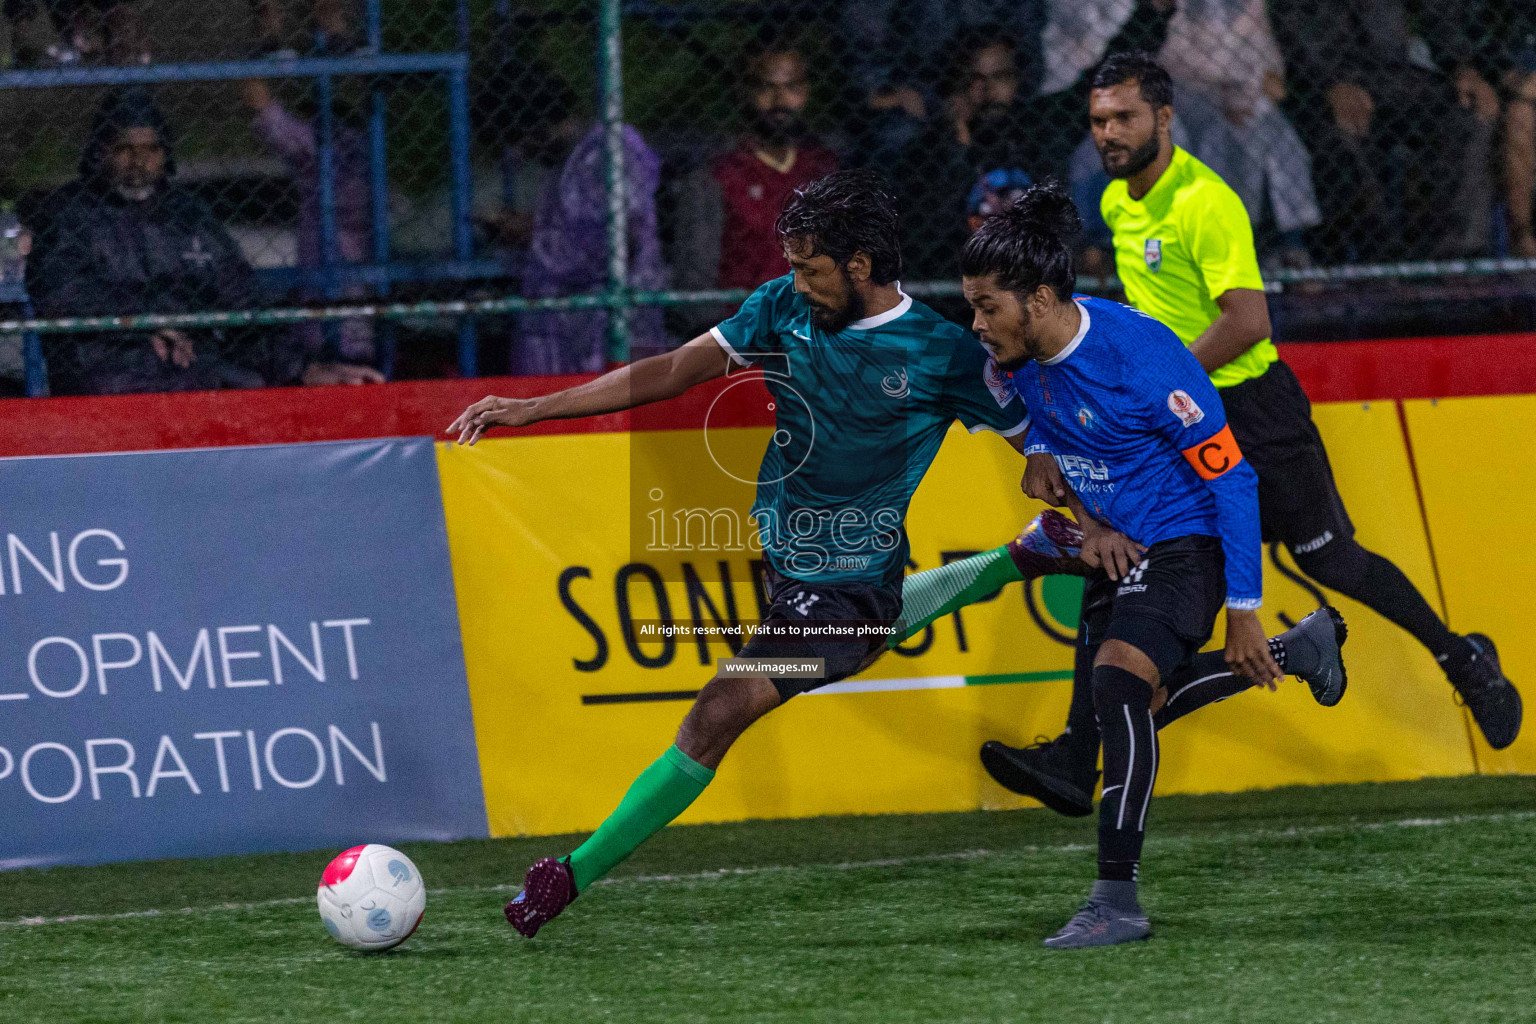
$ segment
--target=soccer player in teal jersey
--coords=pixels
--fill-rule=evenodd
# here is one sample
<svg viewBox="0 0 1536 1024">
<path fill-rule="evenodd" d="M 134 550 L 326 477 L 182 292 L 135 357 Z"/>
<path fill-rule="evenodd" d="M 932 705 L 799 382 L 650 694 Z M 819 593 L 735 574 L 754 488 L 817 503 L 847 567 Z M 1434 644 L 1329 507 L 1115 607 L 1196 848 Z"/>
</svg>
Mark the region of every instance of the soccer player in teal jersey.
<svg viewBox="0 0 1536 1024">
<path fill-rule="evenodd" d="M 771 606 L 760 628 L 740 653 L 743 658 L 824 658 L 825 678 L 718 675 L 703 688 L 678 731 L 675 744 L 639 776 L 610 817 L 572 855 L 534 863 L 505 915 L 519 933 L 531 937 L 583 891 L 699 797 L 732 744 L 752 723 L 798 693 L 849 676 L 884 645 L 884 635 L 868 633 L 855 640 L 768 636 L 778 625 L 828 623 L 889 625 L 902 614 L 902 575 L 909 548 L 903 524 L 910 499 L 955 418 L 972 430 L 995 429 L 1021 452 L 1026 423 L 1021 401 L 975 338 L 903 293 L 897 280 L 901 265 L 894 197 L 872 171 L 848 171 L 824 177 L 795 192 L 776 225 L 794 273 L 761 286 L 732 318 L 673 352 L 639 361 L 575 388 L 527 400 L 488 397 L 472 405 L 448 429 L 472 445 L 488 428 L 603 414 L 670 398 L 739 367 L 759 366 L 775 399 L 777 427 L 762 462 L 754 511 L 763 541 Z M 1089 550 L 1128 558 L 1131 542 L 1096 523 L 1086 522 Z"/>
</svg>

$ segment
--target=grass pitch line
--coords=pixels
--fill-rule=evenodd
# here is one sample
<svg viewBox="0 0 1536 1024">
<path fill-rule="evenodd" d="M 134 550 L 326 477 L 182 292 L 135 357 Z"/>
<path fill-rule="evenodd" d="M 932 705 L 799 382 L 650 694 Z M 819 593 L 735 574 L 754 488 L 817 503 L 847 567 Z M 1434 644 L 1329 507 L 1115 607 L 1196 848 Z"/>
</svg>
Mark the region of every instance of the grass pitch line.
<svg viewBox="0 0 1536 1024">
<path fill-rule="evenodd" d="M 786 865 L 718 869 L 690 874 L 669 874 L 600 879 L 594 885 L 604 885 L 716 880 L 729 877 L 801 870 L 851 870 L 867 868 L 898 867 L 922 863 L 986 858 L 994 854 L 989 850 L 971 850 L 957 852 L 834 864 Z M 34 916 L 0 922 L 0 928 L 26 927 L 210 914 L 219 912 L 248 911 L 288 905 L 313 903 L 314 897 L 290 897 L 242 903 L 232 902 L 174 909 L 154 909 L 106 914 L 80 914 L 52 917 Z M 428 889 L 429 896 L 516 891 L 522 887 L 518 884 L 501 884 L 492 886 L 466 886 Z M 1049 849 L 1065 851 L 1090 849 L 1086 845 L 1073 844 Z"/>
<path fill-rule="evenodd" d="M 599 879 L 594 885 L 699 881 L 710 881 L 731 877 L 804 870 L 827 871 L 844 871 L 870 868 L 899 867 L 932 862 L 984 859 L 995 855 L 994 851 L 976 849 L 966 851 L 854 862 L 829 863 L 810 865 L 770 865 L 754 867 L 715 869 L 696 873 L 648 875 Z M 496 889 L 517 889 L 521 886 L 497 886 Z M 1075 844 L 1070 848 L 1085 849 L 1089 847 Z"/>
<path fill-rule="evenodd" d="M 728 878 L 799 871 L 842 871 L 901 867 L 938 862 L 983 860 L 1005 853 L 1079 853 L 1096 849 L 1091 843 L 1069 843 L 1049 845 L 1025 845 L 1005 851 L 972 850 L 904 857 L 832 863 L 724 868 L 692 873 L 645 875 L 602 879 L 592 884 L 601 886 L 723 880 Z M 1536 819 L 1536 810 L 1428 818 L 1407 818 L 1384 822 L 1365 822 L 1225 832 L 1218 837 L 1222 841 L 1286 838 L 1401 828 L 1429 828 L 1465 824 Z M 313 903 L 313 897 L 305 896 L 242 903 L 230 902 L 172 909 L 153 909 L 105 914 L 80 914 L 51 917 L 36 916 L 0 921 L 0 928 L 30 927 L 166 917 L 199 916 L 225 912 L 241 912 L 282 906 Z M 516 883 L 490 886 L 463 886 L 427 890 L 431 896 L 515 891 L 522 887 Z M 1206 840 L 1201 836 L 1148 837 L 1147 844 L 1152 847 L 1183 845 Z"/>
<path fill-rule="evenodd" d="M 86 923 L 161 917 L 194 916 L 222 911 L 244 911 L 286 905 L 315 902 L 313 897 L 292 897 L 245 903 L 227 903 L 172 909 L 155 909 L 107 914 L 82 914 L 53 917 L 27 917 L 0 922 L 0 927 L 24 927 L 79 923 Z"/>
</svg>

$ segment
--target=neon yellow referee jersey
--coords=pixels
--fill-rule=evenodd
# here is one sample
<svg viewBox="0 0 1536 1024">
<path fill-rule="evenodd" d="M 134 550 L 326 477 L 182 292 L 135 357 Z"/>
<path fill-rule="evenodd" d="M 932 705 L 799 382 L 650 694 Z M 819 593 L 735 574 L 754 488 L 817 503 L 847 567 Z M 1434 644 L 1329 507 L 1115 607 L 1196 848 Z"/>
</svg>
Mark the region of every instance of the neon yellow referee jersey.
<svg viewBox="0 0 1536 1024">
<path fill-rule="evenodd" d="M 1231 288 L 1263 289 L 1249 217 L 1240 198 L 1217 174 L 1183 149 L 1176 147 L 1169 167 L 1142 200 L 1131 200 L 1125 179 L 1113 180 L 1101 198 L 1102 215 L 1113 234 L 1118 273 L 1131 304 L 1170 327 L 1187 346 L 1195 341 L 1221 314 L 1215 300 Z M 1262 375 L 1279 357 L 1273 341 L 1266 338 L 1210 375 L 1215 387 L 1228 387 Z"/>
</svg>

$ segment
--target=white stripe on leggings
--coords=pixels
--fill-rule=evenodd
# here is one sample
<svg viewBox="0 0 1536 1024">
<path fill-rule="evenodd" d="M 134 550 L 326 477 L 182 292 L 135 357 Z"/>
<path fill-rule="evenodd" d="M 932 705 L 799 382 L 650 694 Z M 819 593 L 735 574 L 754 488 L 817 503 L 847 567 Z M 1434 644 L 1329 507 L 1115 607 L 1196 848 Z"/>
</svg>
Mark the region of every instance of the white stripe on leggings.
<svg viewBox="0 0 1536 1024">
<path fill-rule="evenodd" d="M 1158 745 L 1156 737 L 1156 725 L 1150 710 L 1148 711 L 1149 730 L 1152 746 L 1151 750 L 1152 756 L 1151 771 L 1146 793 L 1137 827 L 1138 831 L 1144 831 L 1145 821 L 1151 794 L 1154 787 L 1157 772 L 1158 752 Z"/>
<path fill-rule="evenodd" d="M 1135 747 L 1134 730 L 1131 724 L 1131 719 L 1128 705 L 1122 705 L 1128 731 L 1130 746 L 1126 776 L 1120 795 L 1120 804 L 1116 828 L 1119 829 L 1123 827 L 1126 794 L 1129 790 L 1129 785 L 1134 765 Z"/>
<path fill-rule="evenodd" d="M 1168 698 L 1166 703 L 1170 704 L 1177 700 L 1179 696 L 1196 686 L 1212 680 L 1229 677 L 1235 675 L 1232 671 L 1227 671 L 1206 676 L 1191 682 L 1182 687 Z"/>
</svg>

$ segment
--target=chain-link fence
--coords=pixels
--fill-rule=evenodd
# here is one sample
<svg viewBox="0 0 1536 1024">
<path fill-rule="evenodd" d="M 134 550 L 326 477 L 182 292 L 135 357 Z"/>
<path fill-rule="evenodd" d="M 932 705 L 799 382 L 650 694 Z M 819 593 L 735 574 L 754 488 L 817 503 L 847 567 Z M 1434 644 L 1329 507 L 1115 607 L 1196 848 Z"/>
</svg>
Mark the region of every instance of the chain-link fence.
<svg viewBox="0 0 1536 1024">
<path fill-rule="evenodd" d="M 1100 59 L 1122 49 L 1154 52 L 1175 79 L 1174 140 L 1225 177 L 1248 206 L 1268 279 L 1290 304 L 1276 320 L 1296 335 L 1361 316 L 1403 326 L 1465 307 L 1464 328 L 1529 326 L 1536 243 L 1530 227 L 1536 163 L 1536 4 L 1507 0 L 873 0 L 821 5 L 803 0 L 309 0 L 6 0 L 9 70 L 0 73 L 0 303 L 0 389 L 55 394 L 288 384 L 456 374 L 581 372 L 680 343 L 713 323 L 750 288 L 786 270 L 771 225 L 790 190 L 837 167 L 875 166 L 902 196 L 907 287 L 955 314 L 957 251 L 973 225 L 1030 182 L 1053 177 L 1069 184 L 1086 222 L 1080 265 L 1089 286 L 1113 289 L 1114 263 L 1097 200 L 1109 180 L 1089 135 L 1091 76 Z"/>
</svg>

